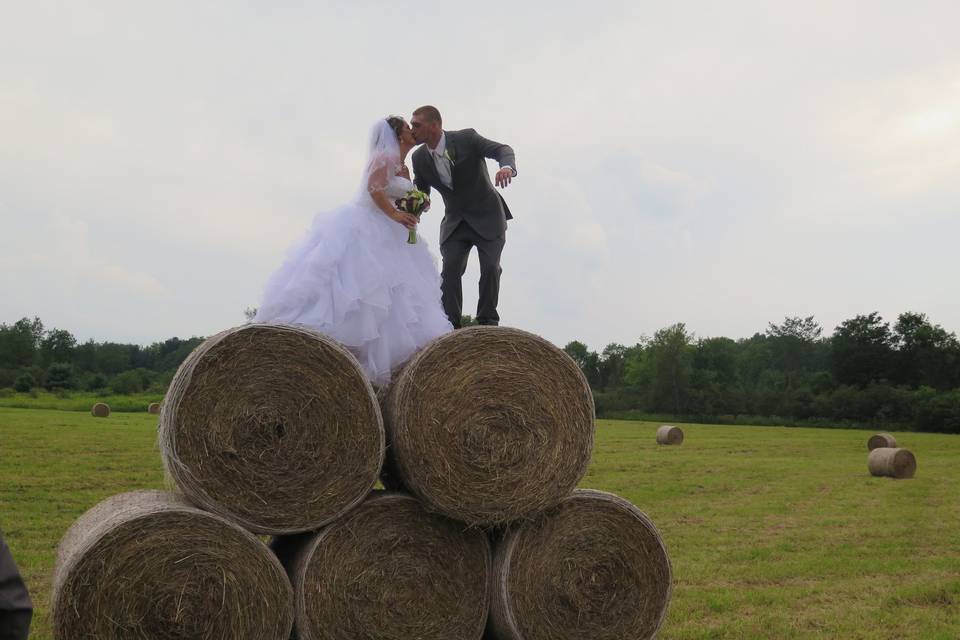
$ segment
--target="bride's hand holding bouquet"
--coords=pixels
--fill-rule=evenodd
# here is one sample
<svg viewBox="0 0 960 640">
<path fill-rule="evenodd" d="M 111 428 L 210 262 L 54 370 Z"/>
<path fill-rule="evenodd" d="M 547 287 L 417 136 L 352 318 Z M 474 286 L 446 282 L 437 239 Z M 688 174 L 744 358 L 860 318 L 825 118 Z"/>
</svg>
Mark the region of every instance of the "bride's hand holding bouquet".
<svg viewBox="0 0 960 640">
<path fill-rule="evenodd" d="M 401 214 L 405 214 L 409 218 L 413 218 L 415 221 L 413 225 L 403 223 L 409 230 L 407 243 L 412 244 L 416 244 L 417 240 L 416 225 L 419 221 L 421 215 L 430 208 L 430 200 L 428 195 L 422 191 L 414 189 L 407 192 L 400 198 L 395 201 L 396 208 Z"/>
</svg>

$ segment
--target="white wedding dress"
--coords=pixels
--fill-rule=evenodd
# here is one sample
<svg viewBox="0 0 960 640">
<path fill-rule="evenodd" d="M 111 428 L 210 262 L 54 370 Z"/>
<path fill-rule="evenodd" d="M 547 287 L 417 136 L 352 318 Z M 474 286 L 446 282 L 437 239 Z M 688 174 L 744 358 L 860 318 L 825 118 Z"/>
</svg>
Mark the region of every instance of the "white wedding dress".
<svg viewBox="0 0 960 640">
<path fill-rule="evenodd" d="M 283 264 L 269 279 L 254 321 L 303 325 L 329 335 L 352 351 L 372 383 L 381 386 L 389 382 L 392 371 L 428 342 L 453 329 L 441 306 L 441 282 L 435 259 L 421 236 L 415 244 L 408 244 L 408 229 L 387 217 L 374 203 L 367 193 L 352 202 L 317 216 L 305 237 L 290 249 Z M 392 201 L 415 187 L 410 180 L 401 176 L 392 176 L 382 190 Z"/>
</svg>

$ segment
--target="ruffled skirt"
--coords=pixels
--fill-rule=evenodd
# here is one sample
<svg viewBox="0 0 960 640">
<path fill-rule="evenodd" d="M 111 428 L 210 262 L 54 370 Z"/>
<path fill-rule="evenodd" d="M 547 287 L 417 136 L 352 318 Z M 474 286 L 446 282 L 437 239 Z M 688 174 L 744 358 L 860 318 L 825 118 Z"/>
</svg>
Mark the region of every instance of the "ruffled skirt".
<svg viewBox="0 0 960 640">
<path fill-rule="evenodd" d="M 371 206 L 351 203 L 317 216 L 305 237 L 291 247 L 283 264 L 268 280 L 255 321 L 303 325 L 328 335 L 347 347 L 356 357 L 372 382 L 381 386 L 388 384 L 393 371 L 429 341 L 453 329 L 441 307 L 440 278 L 435 260 L 422 237 L 416 244 L 407 244 L 408 230 Z"/>
</svg>

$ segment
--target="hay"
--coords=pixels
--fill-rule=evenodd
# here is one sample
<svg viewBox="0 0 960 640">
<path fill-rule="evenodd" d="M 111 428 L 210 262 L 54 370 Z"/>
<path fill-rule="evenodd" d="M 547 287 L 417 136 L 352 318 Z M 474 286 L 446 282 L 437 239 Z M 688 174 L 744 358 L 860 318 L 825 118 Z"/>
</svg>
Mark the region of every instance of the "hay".
<svg viewBox="0 0 960 640">
<path fill-rule="evenodd" d="M 160 403 L 155 402 L 149 404 L 147 409 L 148 413 L 153 414 L 160 414 L 161 410 L 161 406 Z"/>
<path fill-rule="evenodd" d="M 91 413 L 93 417 L 108 417 L 110 414 L 110 409 L 108 405 L 104 403 L 98 402 L 93 405 L 91 409 Z"/>
<path fill-rule="evenodd" d="M 623 498 L 600 491 L 578 490 L 540 520 L 525 523 L 506 533 L 496 546 L 494 560 L 494 583 L 491 612 L 491 630 L 499 640 L 559 640 L 587 638 L 594 640 L 636 640 L 652 638 L 662 625 L 672 591 L 672 573 L 668 554 L 658 531 L 646 515 Z"/>
<path fill-rule="evenodd" d="M 159 443 L 166 471 L 192 503 L 234 520 L 254 533 L 283 534 L 318 529 L 361 502 L 375 485 L 383 461 L 384 441 L 383 423 L 373 390 L 353 355 L 328 337 L 301 327 L 261 324 L 250 324 L 212 336 L 196 348 L 178 369 L 166 396 L 160 420 Z"/>
<path fill-rule="evenodd" d="M 868 458 L 868 469 L 873 476 L 884 476 L 899 479 L 913 478 L 916 472 L 917 464 L 915 457 L 909 450 L 901 448 L 878 448 L 871 451 Z"/>
<path fill-rule="evenodd" d="M 293 620 L 293 592 L 280 564 L 263 543 L 248 532 L 218 516 L 196 509 L 174 494 L 157 491 L 138 491 L 110 497 L 88 511 L 67 531 L 58 550 L 51 594 L 53 637 L 63 640 L 94 638 L 101 640 L 158 639 L 288 639 Z"/>
<path fill-rule="evenodd" d="M 594 430 L 594 406 L 591 390 L 579 368 L 565 353 L 542 338 L 520 330 L 476 325 L 439 337 L 419 352 L 398 375 L 385 402 L 385 420 L 388 428 L 390 469 L 396 480 L 433 510 L 472 525 L 492 525 L 513 521 L 554 506 L 572 490 L 584 474 L 591 454 Z"/>
<path fill-rule="evenodd" d="M 869 452 L 879 448 L 896 448 L 897 444 L 893 435 L 886 433 L 879 433 L 870 437 L 867 444 Z"/>
<path fill-rule="evenodd" d="M 678 445 L 682 443 L 684 438 L 683 431 L 678 427 L 670 425 L 661 425 L 656 432 L 656 443 L 663 445 Z"/>
<path fill-rule="evenodd" d="M 276 539 L 273 546 L 289 571 L 296 599 L 296 626 L 299 640 L 351 640 L 357 638 L 376 638 L 380 640 L 437 640 L 482 638 L 489 604 L 491 553 L 487 537 L 477 529 L 465 530 L 462 524 L 427 512 L 414 498 L 403 494 L 378 492 L 360 506 L 320 532 Z"/>
</svg>

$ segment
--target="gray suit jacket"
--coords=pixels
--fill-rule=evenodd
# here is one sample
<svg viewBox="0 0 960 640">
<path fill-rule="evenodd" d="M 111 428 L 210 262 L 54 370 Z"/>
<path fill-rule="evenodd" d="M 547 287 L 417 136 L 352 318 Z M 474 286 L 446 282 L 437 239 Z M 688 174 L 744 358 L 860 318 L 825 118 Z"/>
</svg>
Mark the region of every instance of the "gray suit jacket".
<svg viewBox="0 0 960 640">
<path fill-rule="evenodd" d="M 422 144 L 413 154 L 414 181 L 417 188 L 429 194 L 433 187 L 442 194 L 445 207 L 445 215 L 441 223 L 440 236 L 441 243 L 445 241 L 461 221 L 465 222 L 484 239 L 491 240 L 500 237 L 506 231 L 507 221 L 513 218 L 506 203 L 493 186 L 485 162 L 485 158 L 495 159 L 501 167 L 508 165 L 517 170 L 514 151 L 510 146 L 483 138 L 472 128 L 456 131 L 445 131 L 446 148 L 451 160 L 452 190 L 442 184 L 427 146 Z"/>
</svg>

